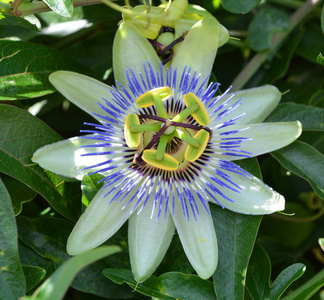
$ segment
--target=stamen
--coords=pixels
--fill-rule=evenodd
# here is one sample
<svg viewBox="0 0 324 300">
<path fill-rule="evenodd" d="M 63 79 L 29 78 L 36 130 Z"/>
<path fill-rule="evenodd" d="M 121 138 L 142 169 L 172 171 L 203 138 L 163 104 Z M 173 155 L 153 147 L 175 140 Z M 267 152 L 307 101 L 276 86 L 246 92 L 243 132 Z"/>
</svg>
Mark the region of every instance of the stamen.
<svg viewBox="0 0 324 300">
<path fill-rule="evenodd" d="M 124 135 L 126 143 L 129 148 L 136 148 L 140 145 L 141 139 L 141 133 L 139 132 L 132 132 L 129 128 L 133 125 L 138 125 L 140 124 L 139 117 L 138 118 L 137 114 L 130 114 L 128 115 L 127 115 L 124 126 Z"/>
<path fill-rule="evenodd" d="M 166 153 L 164 153 L 161 160 L 157 162 L 156 157 L 157 151 L 152 149 L 148 149 L 143 152 L 142 159 L 148 164 L 154 167 L 165 170 L 169 171 L 173 171 L 178 169 L 179 162 L 174 158 L 170 155 Z"/>
<path fill-rule="evenodd" d="M 192 116 L 197 122 L 199 124 L 203 126 L 205 126 L 210 123 L 209 116 L 204 105 L 200 99 L 195 94 L 190 92 L 182 97 L 187 107 L 189 107 L 192 105 L 197 104 L 199 107 L 196 112 L 193 113 Z"/>
<path fill-rule="evenodd" d="M 193 138 L 200 143 L 200 147 L 196 148 L 190 145 L 188 145 L 185 151 L 185 157 L 188 161 L 193 162 L 199 158 L 205 150 L 210 137 L 209 133 L 206 131 L 202 129 L 200 131 L 195 134 Z"/>
<path fill-rule="evenodd" d="M 166 87 L 161 87 L 153 89 L 150 90 L 146 92 L 139 97 L 137 98 L 136 103 L 138 107 L 145 108 L 151 106 L 155 104 L 153 97 L 154 94 L 158 95 L 160 97 L 161 101 L 164 101 L 168 99 L 172 94 L 172 92 L 170 88 L 165 86 Z"/>
</svg>

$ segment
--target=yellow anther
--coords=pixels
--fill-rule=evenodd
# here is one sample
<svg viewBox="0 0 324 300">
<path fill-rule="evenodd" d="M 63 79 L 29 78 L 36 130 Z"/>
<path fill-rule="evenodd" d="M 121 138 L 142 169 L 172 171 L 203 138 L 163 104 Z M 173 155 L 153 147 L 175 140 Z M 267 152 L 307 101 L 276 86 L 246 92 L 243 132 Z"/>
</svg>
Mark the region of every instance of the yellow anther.
<svg viewBox="0 0 324 300">
<path fill-rule="evenodd" d="M 210 136 L 209 134 L 206 130 L 202 129 L 195 134 L 193 138 L 198 142 L 200 143 L 200 147 L 196 148 L 190 145 L 188 145 L 185 151 L 185 159 L 186 159 L 191 162 L 193 162 L 199 158 L 202 154 L 206 148 Z"/>
<path fill-rule="evenodd" d="M 148 164 L 154 167 L 165 170 L 170 171 L 177 170 L 179 163 L 177 160 L 170 155 L 166 153 L 164 153 L 161 160 L 157 161 L 156 157 L 157 153 L 157 151 L 152 149 L 147 149 L 149 150 L 144 150 L 142 157 L 143 160 Z"/>
<path fill-rule="evenodd" d="M 127 115 L 124 126 L 124 135 L 126 143 L 129 148 L 136 148 L 140 145 L 141 139 L 141 132 L 131 132 L 130 127 L 135 125 L 139 125 L 141 123 L 137 114 L 130 114 L 128 115 Z"/>
<path fill-rule="evenodd" d="M 169 98 L 172 94 L 170 87 L 160 87 L 151 90 L 143 94 L 138 98 L 137 97 L 136 103 L 138 107 L 145 108 L 154 105 L 155 103 L 154 104 L 153 94 L 157 93 L 160 97 L 162 101 L 164 101 Z"/>
<path fill-rule="evenodd" d="M 197 123 L 203 126 L 206 126 L 210 121 L 209 116 L 205 107 L 201 100 L 194 94 L 190 92 L 190 93 L 184 95 L 183 98 L 186 105 L 188 107 L 194 104 L 198 104 L 199 108 L 193 113 L 191 114 L 193 118 L 197 121 Z"/>
</svg>

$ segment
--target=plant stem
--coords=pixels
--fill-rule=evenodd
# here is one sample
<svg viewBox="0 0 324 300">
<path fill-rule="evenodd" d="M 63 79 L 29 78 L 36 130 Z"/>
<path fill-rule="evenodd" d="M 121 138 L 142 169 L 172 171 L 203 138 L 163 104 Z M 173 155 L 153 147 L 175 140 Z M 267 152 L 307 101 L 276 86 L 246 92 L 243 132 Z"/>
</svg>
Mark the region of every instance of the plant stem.
<svg viewBox="0 0 324 300">
<path fill-rule="evenodd" d="M 280 47 L 284 41 L 287 37 L 292 31 L 322 0 L 309 0 L 292 14 L 290 18 L 290 25 L 289 30 L 284 33 L 280 33 L 273 36 L 272 42 L 273 46 L 272 49 L 263 51 L 258 53 L 253 57 L 242 71 L 238 75 L 234 80 L 232 84 L 233 90 L 238 90 L 242 88 L 249 80 L 260 67 L 263 63 L 277 52 Z"/>
<path fill-rule="evenodd" d="M 43 2 L 41 1 L 34 1 L 34 2 L 23 4 L 19 7 L 19 11 L 21 12 L 23 16 L 33 14 L 50 11 L 52 10 Z M 73 2 L 73 6 L 76 7 L 85 6 L 102 3 L 102 1 L 100 0 L 74 0 Z"/>
</svg>

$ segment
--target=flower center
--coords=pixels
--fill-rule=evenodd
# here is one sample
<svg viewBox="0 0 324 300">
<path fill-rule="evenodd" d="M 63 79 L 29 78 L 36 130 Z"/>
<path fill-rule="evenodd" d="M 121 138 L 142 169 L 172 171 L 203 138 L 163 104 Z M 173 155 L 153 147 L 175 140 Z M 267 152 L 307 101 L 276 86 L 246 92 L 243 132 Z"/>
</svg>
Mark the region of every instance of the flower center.
<svg viewBox="0 0 324 300">
<path fill-rule="evenodd" d="M 172 118 L 167 111 L 163 102 L 167 100 L 172 96 L 172 90 L 168 87 L 160 87 L 151 90 L 141 95 L 136 101 L 138 108 L 146 108 L 154 105 L 158 115 L 144 114 L 138 115 L 134 113 L 127 115 L 124 126 L 124 135 L 126 143 L 129 148 L 137 148 L 139 149 L 134 158 L 134 163 L 140 166 L 149 165 L 161 169 L 170 171 L 177 170 L 184 159 L 192 163 L 199 158 L 206 148 L 212 131 L 205 125 L 209 125 L 209 117 L 205 107 L 201 100 L 194 94 L 190 92 L 184 95 L 182 99 L 186 107 Z M 184 141 L 185 149 L 179 155 L 179 151 L 171 151 L 178 140 Z M 195 120 L 197 124 L 187 121 L 190 116 Z"/>
</svg>

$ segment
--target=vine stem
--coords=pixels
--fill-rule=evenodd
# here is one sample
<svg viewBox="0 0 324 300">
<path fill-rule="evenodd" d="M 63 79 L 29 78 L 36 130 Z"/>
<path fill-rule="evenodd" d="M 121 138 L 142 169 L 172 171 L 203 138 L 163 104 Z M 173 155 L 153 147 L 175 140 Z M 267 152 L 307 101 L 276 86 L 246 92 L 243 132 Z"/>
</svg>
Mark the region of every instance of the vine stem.
<svg viewBox="0 0 324 300">
<path fill-rule="evenodd" d="M 249 80 L 260 67 L 269 57 L 273 56 L 275 52 L 277 52 L 280 47 L 285 39 L 300 22 L 323 0 L 309 0 L 292 14 L 290 18 L 290 26 L 288 31 L 284 33 L 275 34 L 272 40 L 273 47 L 272 49 L 263 51 L 258 53 L 253 57 L 242 71 L 237 76 L 232 83 L 233 90 L 238 90 L 242 88 Z"/>
<path fill-rule="evenodd" d="M 21 12 L 22 16 L 44 12 L 51 11 L 51 9 L 42 1 L 33 1 L 33 2 L 25 4 L 19 6 L 19 11 Z M 74 0 L 73 2 L 73 6 L 76 7 L 98 4 L 99 4 L 103 2 L 100 0 Z"/>
</svg>

